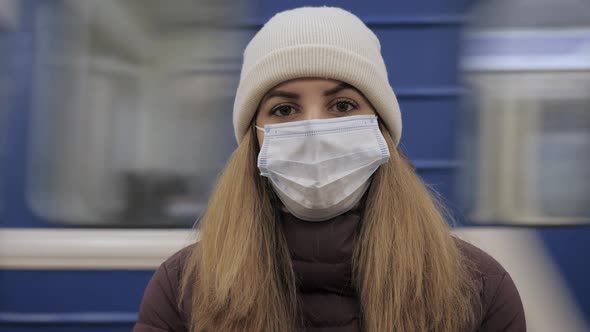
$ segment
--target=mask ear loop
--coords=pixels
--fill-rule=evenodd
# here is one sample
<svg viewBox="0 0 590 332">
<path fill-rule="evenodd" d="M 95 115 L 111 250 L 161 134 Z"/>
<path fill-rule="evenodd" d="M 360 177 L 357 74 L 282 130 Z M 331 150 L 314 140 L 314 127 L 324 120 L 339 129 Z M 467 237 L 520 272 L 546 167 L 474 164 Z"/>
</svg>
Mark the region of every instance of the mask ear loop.
<svg viewBox="0 0 590 332">
<path fill-rule="evenodd" d="M 257 176 L 258 180 L 261 187 L 259 189 L 264 191 L 268 195 L 270 202 L 273 209 L 273 214 L 278 217 L 282 218 L 280 211 L 286 212 L 288 211 L 276 194 L 268 178 L 267 177 Z M 255 120 L 253 119 L 250 127 L 254 136 L 256 136 L 257 131 L 259 130 L 264 132 L 264 128 L 260 127 L 255 124 Z M 256 154 L 257 156 L 261 148 L 256 139 L 256 143 L 257 149 Z"/>
<path fill-rule="evenodd" d="M 256 125 L 256 118 L 254 117 L 251 121 L 251 122 L 249 127 L 254 138 L 256 145 L 257 149 L 256 154 L 258 155 L 259 152 L 262 147 L 259 141 L 258 140 L 258 131 L 265 133 L 265 129 L 262 127 Z"/>
</svg>

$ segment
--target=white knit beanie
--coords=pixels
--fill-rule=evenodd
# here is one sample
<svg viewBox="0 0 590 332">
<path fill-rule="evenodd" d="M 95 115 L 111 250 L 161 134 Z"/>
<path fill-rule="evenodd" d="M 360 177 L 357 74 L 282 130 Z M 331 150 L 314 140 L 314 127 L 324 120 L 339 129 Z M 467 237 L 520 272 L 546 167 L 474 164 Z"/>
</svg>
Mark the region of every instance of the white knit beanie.
<svg viewBox="0 0 590 332">
<path fill-rule="evenodd" d="M 262 97 L 275 86 L 283 82 L 298 78 L 327 78 L 345 82 L 360 90 L 374 107 L 392 135 L 396 146 L 400 140 L 402 128 L 401 115 L 397 100 L 388 80 L 386 68 L 380 50 L 380 44 L 378 38 L 361 20 L 351 13 L 340 8 L 328 7 L 303 7 L 278 13 L 267 22 L 248 44 L 244 52 L 244 59 L 233 111 L 233 122 L 236 139 L 239 143 L 247 132 Z"/>
</svg>

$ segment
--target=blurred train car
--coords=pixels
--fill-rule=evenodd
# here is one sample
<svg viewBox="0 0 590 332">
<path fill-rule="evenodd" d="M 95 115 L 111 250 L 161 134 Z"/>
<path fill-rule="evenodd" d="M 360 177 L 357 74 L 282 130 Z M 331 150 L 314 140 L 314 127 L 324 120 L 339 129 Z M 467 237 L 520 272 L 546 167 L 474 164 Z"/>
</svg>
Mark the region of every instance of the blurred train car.
<svg viewBox="0 0 590 332">
<path fill-rule="evenodd" d="M 241 53 L 249 39 L 275 12 L 304 5 L 320 5 L 317 1 L 285 1 L 253 0 L 248 2 L 179 0 L 0 0 L 0 331 L 129 331 L 133 326 L 143 291 L 155 268 L 168 256 L 196 239 L 190 228 L 201 214 L 214 181 L 235 146 L 231 122 L 232 103 L 239 76 Z M 530 331 L 589 331 L 590 314 L 590 225 L 590 10 L 583 1 L 511 1 L 431 0 L 419 1 L 322 1 L 322 5 L 341 6 L 360 16 L 380 38 L 389 76 L 403 111 L 404 133 L 401 145 L 425 181 L 442 196 L 457 218 L 455 234 L 485 249 L 509 270 L 522 295 Z"/>
</svg>

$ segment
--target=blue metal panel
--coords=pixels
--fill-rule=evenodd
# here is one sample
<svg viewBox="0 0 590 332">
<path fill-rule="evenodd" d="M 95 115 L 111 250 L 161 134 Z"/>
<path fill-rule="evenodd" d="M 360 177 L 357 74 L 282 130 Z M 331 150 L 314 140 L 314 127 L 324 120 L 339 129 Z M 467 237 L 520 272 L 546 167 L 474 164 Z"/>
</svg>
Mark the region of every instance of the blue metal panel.
<svg viewBox="0 0 590 332">
<path fill-rule="evenodd" d="M 561 273 L 585 317 L 589 321 L 590 317 L 590 276 L 590 266 L 589 262 L 590 244 L 590 226 L 581 226 L 583 227 L 557 228 L 548 228 L 540 230 L 539 232 L 550 255 L 554 258 L 554 262 Z"/>
<path fill-rule="evenodd" d="M 7 140 L 8 120 L 7 122 L 8 109 L 10 109 L 9 102 L 13 100 L 10 94 L 10 85 L 7 83 L 13 81 L 9 64 L 10 58 L 5 50 L 9 48 L 12 43 L 13 34 L 7 31 L 2 31 L 0 28 L 0 89 L 4 89 L 0 93 L 0 226 L 4 219 L 4 208 L 5 180 L 5 169 L 7 161 L 7 150 L 8 144 Z"/>
<path fill-rule="evenodd" d="M 448 98 L 400 98 L 400 107 L 402 111 L 403 126 L 402 137 L 400 145 L 406 153 L 410 159 L 424 161 L 445 161 L 449 163 L 456 162 L 455 149 L 455 144 L 456 118 L 458 103 L 456 98 L 452 97 Z M 415 166 L 421 168 L 420 163 Z"/>
<path fill-rule="evenodd" d="M 25 330 L 45 329 L 51 327 L 57 330 L 68 328 L 81 330 L 82 326 L 104 331 L 106 327 L 114 330 L 129 329 L 134 321 L 145 288 L 154 271 L 34 271 L 2 270 L 0 276 L 0 330 L 13 331 L 17 328 Z"/>
<path fill-rule="evenodd" d="M 56 1 L 25 0 L 16 2 L 22 6 L 19 11 L 21 15 L 17 29 L 10 34 L 8 49 L 2 51 L 7 52 L 8 64 L 12 79 L 11 93 L 6 120 L 9 125 L 7 126 L 6 139 L 9 143 L 6 148 L 6 164 L 3 168 L 5 179 L 4 195 L 4 226 L 11 227 L 48 227 L 47 223 L 32 214 L 26 205 L 25 196 L 26 181 L 28 132 L 27 124 L 29 119 L 33 89 L 33 66 L 35 55 L 35 45 L 34 24 L 35 16 L 42 6 L 56 6 Z"/>
<path fill-rule="evenodd" d="M 255 15 L 263 20 L 266 20 L 276 13 L 283 10 L 304 6 L 331 6 L 340 7 L 350 11 L 370 22 L 376 18 L 383 19 L 407 21 L 420 21 L 416 17 L 422 18 L 422 19 L 431 17 L 433 21 L 441 21 L 442 18 L 449 17 L 453 17 L 462 15 L 467 5 L 473 1 L 467 0 L 433 0 L 411 1 L 399 1 L 377 0 L 370 1 L 338 0 L 315 1 L 309 0 L 305 1 L 291 0 L 278 1 L 266 0 L 257 0 L 252 2 L 256 7 Z"/>
<path fill-rule="evenodd" d="M 134 311 L 138 308 L 140 299 L 153 271 L 54 271 L 0 270 L 0 292 L 2 300 L 0 304 L 0 312 L 67 312 L 73 309 L 80 312 L 107 311 Z M 24 294 L 31 294 L 35 297 L 21 296 Z"/>
<path fill-rule="evenodd" d="M 37 332 L 41 331 L 46 332 L 120 332 L 128 332 L 132 330 L 134 324 L 128 323 L 92 324 L 54 324 L 43 323 L 39 324 L 6 324 L 0 325 L 0 332 Z"/>
<path fill-rule="evenodd" d="M 431 190 L 440 195 L 442 200 L 449 206 L 448 198 L 451 194 L 452 190 L 452 182 L 454 174 L 453 169 L 431 169 L 427 170 L 418 171 L 418 173 Z"/>
<path fill-rule="evenodd" d="M 390 82 L 395 89 L 413 87 L 428 87 L 452 89 L 457 87 L 457 70 L 460 26 L 445 27 L 423 27 L 379 28 L 373 29 L 381 41 L 382 51 L 388 70 Z"/>
</svg>

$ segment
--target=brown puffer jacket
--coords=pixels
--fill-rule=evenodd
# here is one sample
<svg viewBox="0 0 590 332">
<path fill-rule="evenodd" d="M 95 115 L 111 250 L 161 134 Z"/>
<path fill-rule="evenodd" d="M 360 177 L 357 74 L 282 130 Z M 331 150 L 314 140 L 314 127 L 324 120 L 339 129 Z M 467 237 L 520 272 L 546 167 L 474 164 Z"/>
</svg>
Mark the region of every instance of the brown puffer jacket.
<svg viewBox="0 0 590 332">
<path fill-rule="evenodd" d="M 299 284 L 298 299 L 302 305 L 302 313 L 307 331 L 337 332 L 360 331 L 359 320 L 360 311 L 359 302 L 355 291 L 351 285 L 351 257 L 353 249 L 353 239 L 360 220 L 359 214 L 350 212 L 326 222 L 305 222 L 285 213 L 282 219 L 283 227 L 291 253 L 294 268 Z M 473 331 L 486 332 L 496 332 L 503 331 L 516 332 L 526 331 L 524 312 L 518 292 L 511 278 L 498 262 L 481 250 L 461 240 L 457 240 L 460 249 L 474 264 L 478 270 L 473 277 L 478 287 L 482 311 L 477 320 L 479 326 Z M 180 273 L 192 245 L 176 253 L 162 264 L 157 270 L 146 288 L 134 332 L 185 332 L 189 321 L 190 301 L 188 297 L 182 299 L 181 311 L 177 309 L 178 292 Z"/>
</svg>

